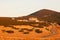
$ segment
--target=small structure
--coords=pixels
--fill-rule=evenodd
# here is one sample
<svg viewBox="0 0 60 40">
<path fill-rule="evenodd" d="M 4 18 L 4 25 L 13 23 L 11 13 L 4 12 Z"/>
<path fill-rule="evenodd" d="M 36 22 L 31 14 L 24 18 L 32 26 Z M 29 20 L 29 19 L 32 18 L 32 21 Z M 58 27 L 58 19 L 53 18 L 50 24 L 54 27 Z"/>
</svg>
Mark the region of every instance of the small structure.
<svg viewBox="0 0 60 40">
<path fill-rule="evenodd" d="M 22 20 L 16 20 L 18 21 L 27 22 L 29 20 L 24 20 L 26 19 Z"/>
<path fill-rule="evenodd" d="M 29 20 L 31 22 L 39 22 L 38 18 L 34 17 L 30 17 Z"/>
</svg>

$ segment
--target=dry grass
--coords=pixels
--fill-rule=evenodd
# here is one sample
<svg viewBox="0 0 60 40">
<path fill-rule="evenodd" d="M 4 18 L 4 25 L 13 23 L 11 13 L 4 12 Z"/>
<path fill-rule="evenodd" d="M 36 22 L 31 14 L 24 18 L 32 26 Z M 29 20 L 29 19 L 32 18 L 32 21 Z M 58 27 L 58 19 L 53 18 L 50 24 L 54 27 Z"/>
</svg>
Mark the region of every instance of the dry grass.
<svg viewBox="0 0 60 40">
<path fill-rule="evenodd" d="M 23 34 L 23 32 L 19 32 L 18 30 L 8 27 L 0 26 L 0 40 L 4 40 L 2 39 L 7 40 L 56 40 L 54 39 L 59 40 L 60 38 L 59 39 L 60 35 L 60 30 L 59 32 L 60 29 L 56 27 L 55 28 L 55 32 L 57 32 L 57 34 L 49 36 L 48 35 L 52 33 L 44 28 L 46 27 L 42 28 L 37 28 L 33 29 L 33 31 L 29 32 L 29 34 Z M 13 27 L 20 28 L 21 29 L 22 28 L 26 28 L 31 29 L 34 27 L 27 25 L 22 25 L 20 26 L 18 25 Z M 15 32 L 13 33 L 9 33 L 1 31 L 3 30 L 13 30 Z M 36 33 L 34 30 L 36 29 L 39 29 L 43 31 L 42 33 Z M 51 26 L 50 26 L 46 28 L 49 28 L 47 29 L 51 30 Z M 47 36 L 48 36 L 48 37 L 47 38 Z"/>
</svg>

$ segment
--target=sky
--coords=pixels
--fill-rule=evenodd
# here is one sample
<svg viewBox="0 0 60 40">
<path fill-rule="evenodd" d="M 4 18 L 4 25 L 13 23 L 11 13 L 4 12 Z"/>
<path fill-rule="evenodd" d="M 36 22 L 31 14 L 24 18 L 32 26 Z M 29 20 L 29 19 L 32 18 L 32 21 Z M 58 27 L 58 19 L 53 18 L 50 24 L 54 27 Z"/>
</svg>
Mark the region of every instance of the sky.
<svg viewBox="0 0 60 40">
<path fill-rule="evenodd" d="M 37 11 L 43 9 L 47 9 L 54 10 L 60 12 L 60 0 L 0 0 L 0 16 L 5 17 L 12 17 L 25 16 Z"/>
</svg>

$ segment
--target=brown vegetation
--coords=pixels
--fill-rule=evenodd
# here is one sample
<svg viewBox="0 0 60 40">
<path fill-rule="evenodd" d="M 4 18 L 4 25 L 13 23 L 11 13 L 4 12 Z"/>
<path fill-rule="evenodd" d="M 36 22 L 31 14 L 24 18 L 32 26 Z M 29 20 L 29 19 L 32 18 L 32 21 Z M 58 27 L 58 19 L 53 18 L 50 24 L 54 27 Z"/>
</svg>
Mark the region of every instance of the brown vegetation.
<svg viewBox="0 0 60 40">
<path fill-rule="evenodd" d="M 27 16 L 23 16 L 23 17 L 0 17 L 0 36 L 2 37 L 0 39 L 2 38 L 8 38 L 8 37 L 11 38 L 11 40 L 13 40 L 14 37 L 17 40 L 19 39 L 20 40 L 21 38 L 23 39 L 23 38 L 27 40 L 37 40 L 38 38 L 39 40 L 43 40 L 47 38 L 47 40 L 55 40 L 56 39 L 56 37 L 60 37 L 60 12 L 52 11 L 52 10 L 47 10 L 47 9 L 40 10 Z M 10 40 L 10 39 L 6 39 L 6 40 Z M 57 39 L 60 40 L 60 38 Z M 41 39 L 40 39 L 41 38 Z M 4 39 L 5 40 L 5 39 Z"/>
</svg>

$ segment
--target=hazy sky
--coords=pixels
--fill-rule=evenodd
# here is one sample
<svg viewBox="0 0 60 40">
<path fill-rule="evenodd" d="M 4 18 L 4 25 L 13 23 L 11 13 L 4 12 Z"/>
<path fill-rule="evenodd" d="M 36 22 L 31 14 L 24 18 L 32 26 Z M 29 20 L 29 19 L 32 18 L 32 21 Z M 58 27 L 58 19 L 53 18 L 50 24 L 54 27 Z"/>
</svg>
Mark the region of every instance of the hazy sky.
<svg viewBox="0 0 60 40">
<path fill-rule="evenodd" d="M 60 11 L 60 0 L 0 0 L 0 16 L 15 17 L 13 16 L 22 16 L 30 14 L 38 10 L 43 9 L 49 9 L 57 11 Z"/>
</svg>

